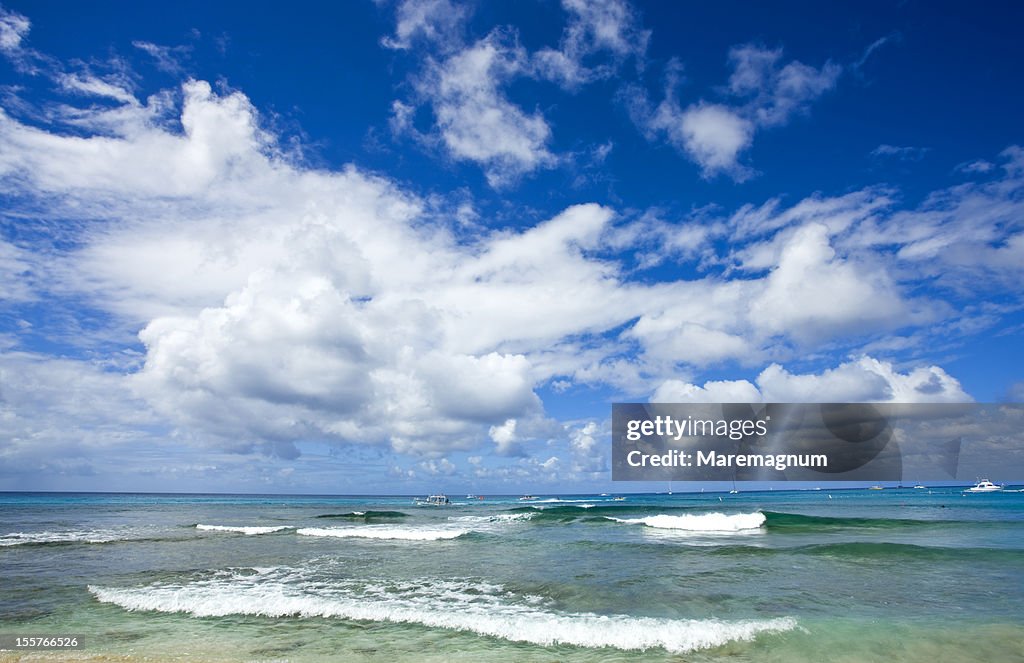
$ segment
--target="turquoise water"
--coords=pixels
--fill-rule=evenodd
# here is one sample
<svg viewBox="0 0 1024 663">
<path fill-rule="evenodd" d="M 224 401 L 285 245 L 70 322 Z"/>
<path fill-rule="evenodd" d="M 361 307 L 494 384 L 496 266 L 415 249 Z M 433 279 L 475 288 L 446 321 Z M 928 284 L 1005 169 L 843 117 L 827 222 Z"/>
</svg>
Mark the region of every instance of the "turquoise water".
<svg viewBox="0 0 1024 663">
<path fill-rule="evenodd" d="M 609 496 L 459 499 L 451 507 L 416 507 L 408 497 L 337 497 L 0 494 L 0 634 L 82 634 L 92 658 L 251 661 L 883 661 L 1024 660 L 1024 492 L 964 495 L 959 488 L 718 494 L 632 495 L 618 502 Z"/>
</svg>

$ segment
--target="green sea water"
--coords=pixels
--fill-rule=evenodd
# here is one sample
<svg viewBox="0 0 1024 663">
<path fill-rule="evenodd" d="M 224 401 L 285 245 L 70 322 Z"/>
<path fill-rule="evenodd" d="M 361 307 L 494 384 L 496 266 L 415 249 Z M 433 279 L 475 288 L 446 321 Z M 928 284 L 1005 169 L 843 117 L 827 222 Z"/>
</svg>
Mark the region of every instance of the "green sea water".
<svg viewBox="0 0 1024 663">
<path fill-rule="evenodd" d="M 764 492 L 760 493 L 551 497 L 525 502 L 514 497 L 453 500 L 451 507 L 415 506 L 409 497 L 311 497 L 194 495 L 0 494 L 0 634 L 82 635 L 85 648 L 75 652 L 36 654 L 0 651 L 0 660 L 91 657 L 99 660 L 343 661 L 1024 661 L 1024 492 L 966 495 L 959 488 L 925 490 Z"/>
</svg>

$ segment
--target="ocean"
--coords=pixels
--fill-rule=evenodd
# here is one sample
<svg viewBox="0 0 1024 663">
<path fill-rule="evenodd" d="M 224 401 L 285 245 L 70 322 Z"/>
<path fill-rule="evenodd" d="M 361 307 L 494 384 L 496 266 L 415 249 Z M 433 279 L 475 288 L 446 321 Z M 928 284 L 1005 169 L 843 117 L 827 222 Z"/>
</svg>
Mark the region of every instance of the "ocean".
<svg viewBox="0 0 1024 663">
<path fill-rule="evenodd" d="M 960 488 L 861 490 L 802 491 L 594 496 L 452 498 L 450 507 L 416 506 L 409 497 L 0 493 L 0 635 L 78 635 L 83 649 L 60 652 L 0 651 L 0 660 L 193 661 L 513 662 L 670 661 L 704 662 L 1024 661 L 1024 492 L 965 495 Z"/>
</svg>

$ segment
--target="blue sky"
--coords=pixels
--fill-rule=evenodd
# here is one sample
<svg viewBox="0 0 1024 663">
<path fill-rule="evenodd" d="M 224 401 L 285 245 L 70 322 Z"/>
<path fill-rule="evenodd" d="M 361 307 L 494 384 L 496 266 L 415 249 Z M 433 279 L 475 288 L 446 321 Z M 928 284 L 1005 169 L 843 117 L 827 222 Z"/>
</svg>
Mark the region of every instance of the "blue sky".
<svg viewBox="0 0 1024 663">
<path fill-rule="evenodd" d="M 620 0 L 459 4 L 449 0 L 245 5 L 96 3 L 80 14 L 59 3 L 4 2 L 0 22 L 0 489 L 252 491 L 293 493 L 556 492 L 642 488 L 610 483 L 609 404 L 614 401 L 1019 401 L 1023 397 L 1021 284 L 1024 273 L 1024 101 L 1019 7 L 908 2 L 834 5 L 629 3 Z"/>
</svg>

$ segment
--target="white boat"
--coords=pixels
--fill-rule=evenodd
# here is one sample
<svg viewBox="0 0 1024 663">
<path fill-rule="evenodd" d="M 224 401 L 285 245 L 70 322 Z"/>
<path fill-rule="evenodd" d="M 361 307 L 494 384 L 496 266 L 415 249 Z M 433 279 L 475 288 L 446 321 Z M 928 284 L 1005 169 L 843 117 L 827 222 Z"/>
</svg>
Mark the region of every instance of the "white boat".
<svg viewBox="0 0 1024 663">
<path fill-rule="evenodd" d="M 535 496 L 531 495 L 524 495 L 519 498 L 520 501 L 531 501 L 539 499 Z"/>
<path fill-rule="evenodd" d="M 425 498 L 417 498 L 415 502 L 417 506 L 446 506 L 452 504 L 446 495 L 431 495 Z"/>
<path fill-rule="evenodd" d="M 994 492 L 1003 490 L 1004 486 L 992 483 L 989 479 L 982 479 L 975 485 L 967 489 L 965 492 Z"/>
</svg>

